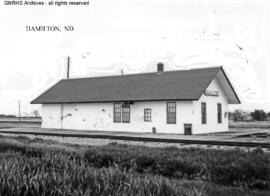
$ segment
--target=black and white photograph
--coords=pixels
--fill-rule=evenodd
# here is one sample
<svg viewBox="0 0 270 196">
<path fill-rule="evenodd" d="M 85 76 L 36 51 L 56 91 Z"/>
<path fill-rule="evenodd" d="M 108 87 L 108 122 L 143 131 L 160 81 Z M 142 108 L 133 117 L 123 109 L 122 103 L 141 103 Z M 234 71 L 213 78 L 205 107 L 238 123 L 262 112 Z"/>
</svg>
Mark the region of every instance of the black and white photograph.
<svg viewBox="0 0 270 196">
<path fill-rule="evenodd" d="M 0 5 L 0 196 L 266 196 L 270 196 L 270 1 L 266 0 L 66 0 L 1 0 Z"/>
</svg>

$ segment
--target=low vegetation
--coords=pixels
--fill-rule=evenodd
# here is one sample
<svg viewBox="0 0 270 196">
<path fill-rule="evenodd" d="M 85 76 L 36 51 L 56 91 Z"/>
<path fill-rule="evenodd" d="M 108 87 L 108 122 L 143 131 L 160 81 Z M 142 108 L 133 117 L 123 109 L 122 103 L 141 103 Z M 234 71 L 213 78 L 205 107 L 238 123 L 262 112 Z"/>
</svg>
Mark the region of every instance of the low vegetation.
<svg viewBox="0 0 270 196">
<path fill-rule="evenodd" d="M 193 148 L 178 148 L 174 147 L 160 148 L 152 148 L 148 147 L 112 144 L 104 146 L 80 146 L 76 145 L 60 144 L 56 142 L 39 139 L 31 139 L 24 137 L 20 137 L 12 138 L 2 137 L 0 143 L 0 195 L 117 195 L 269 195 L 270 191 L 270 155 L 259 149 L 248 152 L 239 149 L 229 150 L 212 150 Z"/>
<path fill-rule="evenodd" d="M 111 166 L 116 164 L 119 167 L 123 169 L 129 170 L 131 169 L 139 173 L 148 173 L 172 178 L 185 179 L 201 179 L 225 185 L 242 186 L 248 186 L 249 188 L 270 189 L 270 154 L 266 155 L 260 148 L 250 152 L 246 152 L 239 149 L 229 150 L 212 150 L 193 148 L 188 148 L 180 149 L 175 147 L 161 148 L 153 148 L 132 146 L 120 145 L 110 145 L 93 148 L 89 148 L 84 155 L 84 159 L 91 165 L 98 168 Z"/>
<path fill-rule="evenodd" d="M 268 113 L 263 110 L 255 109 L 254 111 L 250 112 L 251 111 L 246 111 L 238 109 L 231 112 L 229 114 L 229 119 L 235 121 L 233 122 L 242 121 L 250 122 L 255 121 L 260 122 L 265 121 L 269 121 L 270 119 L 270 112 L 268 112 Z"/>
</svg>

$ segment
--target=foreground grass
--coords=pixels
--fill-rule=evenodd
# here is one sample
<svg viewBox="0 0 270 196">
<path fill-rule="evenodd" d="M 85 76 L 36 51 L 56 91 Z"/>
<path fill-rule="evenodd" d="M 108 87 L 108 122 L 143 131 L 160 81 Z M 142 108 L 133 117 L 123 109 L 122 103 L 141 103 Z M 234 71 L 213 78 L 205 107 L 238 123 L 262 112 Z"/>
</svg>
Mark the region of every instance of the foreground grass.
<svg viewBox="0 0 270 196">
<path fill-rule="evenodd" d="M 178 149 L 173 147 L 167 148 L 153 148 L 113 144 L 99 147 L 92 146 L 88 147 L 64 145 L 59 144 L 56 142 L 37 139 L 32 140 L 24 137 L 18 137 L 16 138 L 2 138 L 0 142 L 0 195 L 121 195 L 240 195 L 269 195 L 269 189 L 270 160 L 269 155 L 258 149 L 252 152 L 244 152 L 238 149 L 232 151 L 214 150 L 190 149 Z"/>
<path fill-rule="evenodd" d="M 243 151 L 237 148 L 233 150 L 212 150 L 193 148 L 187 148 L 179 149 L 175 147 L 159 148 L 155 148 L 121 145 L 106 145 L 108 146 L 94 147 L 89 148 L 84 154 L 84 159 L 90 164 L 98 168 L 115 164 L 125 169 L 132 169 L 139 173 L 147 173 L 165 176 L 166 177 L 181 179 L 196 179 L 205 180 L 223 185 L 240 186 L 245 186 L 249 188 L 264 189 L 270 189 L 270 154 L 266 154 L 260 148 L 250 152 Z"/>
</svg>

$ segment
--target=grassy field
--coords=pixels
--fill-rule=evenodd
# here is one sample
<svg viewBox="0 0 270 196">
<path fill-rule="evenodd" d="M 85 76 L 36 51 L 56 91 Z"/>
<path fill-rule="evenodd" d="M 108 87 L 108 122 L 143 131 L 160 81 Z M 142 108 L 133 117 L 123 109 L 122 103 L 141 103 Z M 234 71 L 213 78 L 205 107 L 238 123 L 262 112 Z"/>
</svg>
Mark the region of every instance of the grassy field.
<svg viewBox="0 0 270 196">
<path fill-rule="evenodd" d="M 0 141 L 0 195 L 114 195 L 225 195 L 270 195 L 270 154 L 258 149 L 248 152 L 239 149 L 227 150 L 213 150 L 190 148 L 185 148 L 181 149 L 173 147 L 161 148 L 154 148 L 138 146 L 124 145 L 113 143 L 103 146 L 86 146 L 63 144 L 50 140 L 34 139 L 30 139 L 26 137 L 7 137 L 1 136 Z"/>
<path fill-rule="evenodd" d="M 20 117 L 22 118 L 14 117 L 0 117 L 0 129 L 6 128 L 21 127 L 40 127 L 41 125 L 41 118 L 27 117 Z"/>
<path fill-rule="evenodd" d="M 240 121 L 236 122 L 230 122 L 229 125 L 230 128 L 254 128 L 269 129 L 270 127 L 270 121 L 257 121 L 251 122 Z"/>
</svg>

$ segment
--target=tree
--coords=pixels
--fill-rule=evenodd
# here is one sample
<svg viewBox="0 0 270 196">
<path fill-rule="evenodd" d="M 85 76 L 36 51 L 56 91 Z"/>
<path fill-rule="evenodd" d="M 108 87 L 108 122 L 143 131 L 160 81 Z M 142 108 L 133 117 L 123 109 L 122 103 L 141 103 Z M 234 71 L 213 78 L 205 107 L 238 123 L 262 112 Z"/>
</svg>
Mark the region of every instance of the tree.
<svg viewBox="0 0 270 196">
<path fill-rule="evenodd" d="M 32 116 L 36 117 L 40 117 L 40 114 L 38 110 L 33 110 L 31 114 Z"/>
<path fill-rule="evenodd" d="M 243 121 L 244 120 L 245 112 L 242 110 L 238 109 L 236 110 L 230 114 L 232 118 L 233 121 Z"/>
<path fill-rule="evenodd" d="M 264 112 L 264 110 L 254 110 L 254 112 L 251 112 L 251 115 L 253 119 L 258 121 L 262 121 L 266 120 L 267 116 L 267 114 L 268 113 Z"/>
</svg>

